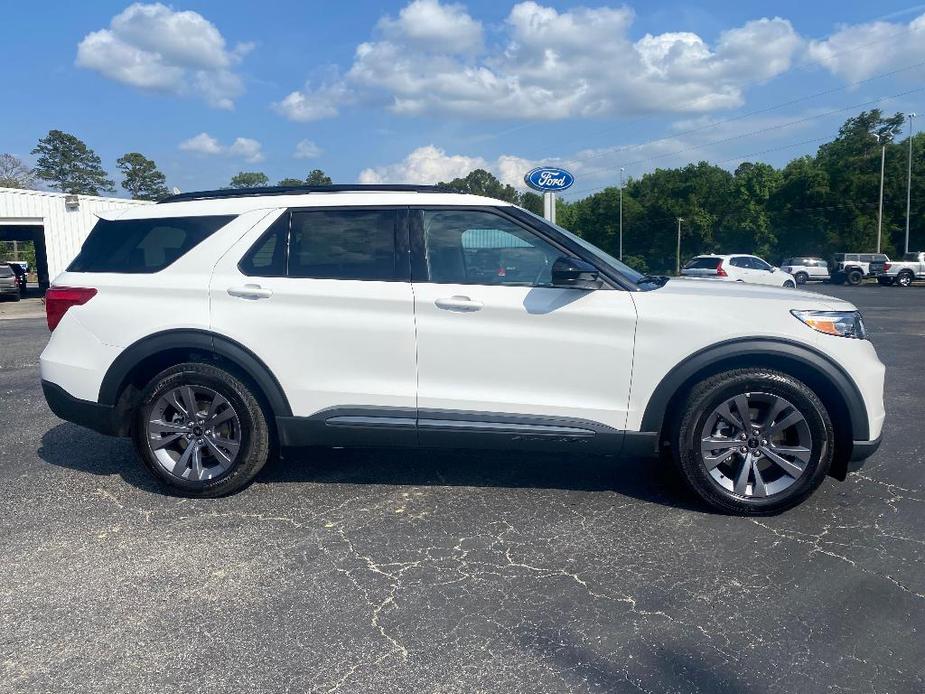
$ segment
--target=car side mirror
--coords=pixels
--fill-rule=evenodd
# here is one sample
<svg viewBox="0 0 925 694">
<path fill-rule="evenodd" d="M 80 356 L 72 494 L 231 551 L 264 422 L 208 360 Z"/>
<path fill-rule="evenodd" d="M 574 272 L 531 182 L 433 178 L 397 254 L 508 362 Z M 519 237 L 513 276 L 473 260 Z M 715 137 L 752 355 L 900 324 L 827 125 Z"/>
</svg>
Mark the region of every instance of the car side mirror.
<svg viewBox="0 0 925 694">
<path fill-rule="evenodd" d="M 552 286 L 582 289 L 597 289 L 601 287 L 601 282 L 599 278 L 599 272 L 596 267 L 583 260 L 564 256 L 558 258 L 553 264 L 551 271 Z"/>
</svg>

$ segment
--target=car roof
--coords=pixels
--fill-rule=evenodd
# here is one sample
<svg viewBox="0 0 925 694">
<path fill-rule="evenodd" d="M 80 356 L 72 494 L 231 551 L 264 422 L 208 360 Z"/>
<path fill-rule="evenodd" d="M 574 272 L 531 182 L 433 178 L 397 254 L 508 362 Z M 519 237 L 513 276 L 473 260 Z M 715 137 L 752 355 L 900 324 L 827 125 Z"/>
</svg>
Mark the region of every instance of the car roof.
<svg viewBox="0 0 925 694">
<path fill-rule="evenodd" d="M 109 220 L 121 220 L 178 217 L 182 216 L 237 215 L 259 209 L 302 208 L 348 206 L 512 206 L 512 203 L 483 196 L 455 193 L 393 191 L 334 191 L 320 192 L 184 200 L 122 209 L 98 213 L 101 218 Z"/>
<path fill-rule="evenodd" d="M 694 257 L 697 258 L 714 258 L 729 259 L 735 257 L 748 257 L 759 258 L 761 257 L 750 254 L 745 253 L 717 254 L 711 253 L 709 254 L 702 254 Z"/>
</svg>

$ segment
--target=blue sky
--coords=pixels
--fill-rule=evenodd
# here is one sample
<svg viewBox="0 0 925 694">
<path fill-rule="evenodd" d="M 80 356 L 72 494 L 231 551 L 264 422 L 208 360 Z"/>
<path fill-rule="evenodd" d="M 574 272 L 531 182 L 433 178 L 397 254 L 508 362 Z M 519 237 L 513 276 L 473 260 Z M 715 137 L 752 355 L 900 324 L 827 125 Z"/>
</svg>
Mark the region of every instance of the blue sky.
<svg viewBox="0 0 925 694">
<path fill-rule="evenodd" d="M 0 108 L 0 149 L 30 161 L 35 142 L 54 127 L 86 140 L 114 175 L 117 157 L 136 150 L 156 160 L 172 185 L 184 190 L 218 187 L 240 170 L 264 170 L 273 181 L 321 167 L 337 181 L 434 182 L 483 165 L 513 184 L 534 164 L 554 162 L 574 170 L 578 195 L 617 181 L 622 166 L 627 176 L 704 159 L 733 169 L 743 159 L 781 163 L 815 149 L 851 114 L 878 105 L 887 111 L 925 111 L 925 5 L 896 2 L 633 2 L 625 4 L 528 2 L 264 2 L 129 3 L 96 1 L 87 3 L 5 3 L 0 31 L 4 94 Z"/>
</svg>

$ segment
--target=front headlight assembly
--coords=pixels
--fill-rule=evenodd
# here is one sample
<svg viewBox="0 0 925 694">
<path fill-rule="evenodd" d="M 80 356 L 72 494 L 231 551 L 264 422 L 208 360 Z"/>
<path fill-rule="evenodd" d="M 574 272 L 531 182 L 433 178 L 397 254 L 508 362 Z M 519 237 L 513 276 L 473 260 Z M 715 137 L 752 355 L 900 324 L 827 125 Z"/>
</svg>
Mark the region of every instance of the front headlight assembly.
<svg viewBox="0 0 925 694">
<path fill-rule="evenodd" d="M 792 310 L 791 313 L 804 324 L 819 332 L 830 335 L 858 339 L 866 339 L 866 332 L 861 314 L 857 311 L 830 311 Z"/>
</svg>

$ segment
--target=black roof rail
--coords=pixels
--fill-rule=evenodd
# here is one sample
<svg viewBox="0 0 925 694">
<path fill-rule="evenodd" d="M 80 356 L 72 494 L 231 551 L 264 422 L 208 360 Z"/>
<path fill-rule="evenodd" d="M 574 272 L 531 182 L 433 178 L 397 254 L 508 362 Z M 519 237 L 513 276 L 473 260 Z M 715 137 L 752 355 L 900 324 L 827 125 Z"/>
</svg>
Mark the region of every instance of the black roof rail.
<svg viewBox="0 0 925 694">
<path fill-rule="evenodd" d="M 188 192 L 172 195 L 159 201 L 163 203 L 198 200 L 284 195 L 294 195 L 312 193 L 355 192 L 400 192 L 437 193 L 456 192 L 443 186 L 410 184 L 334 184 L 326 185 L 279 186 L 227 189 Z"/>
</svg>

